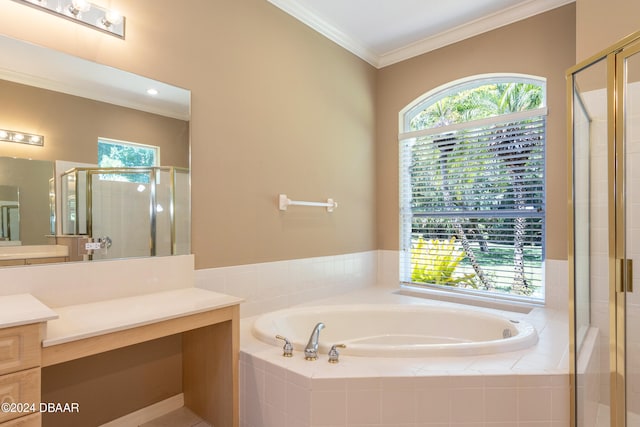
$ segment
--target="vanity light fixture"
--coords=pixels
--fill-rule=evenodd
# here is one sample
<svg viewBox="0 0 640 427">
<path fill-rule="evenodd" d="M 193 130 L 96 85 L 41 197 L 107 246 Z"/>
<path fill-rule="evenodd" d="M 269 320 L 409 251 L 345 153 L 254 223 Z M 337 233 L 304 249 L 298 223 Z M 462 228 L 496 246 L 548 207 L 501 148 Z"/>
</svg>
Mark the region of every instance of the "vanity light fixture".
<svg viewBox="0 0 640 427">
<path fill-rule="evenodd" d="M 125 33 L 125 17 L 116 10 L 107 9 L 85 0 L 13 0 L 33 7 L 87 26 L 115 36 L 124 39 Z"/>
<path fill-rule="evenodd" d="M 0 129 L 0 141 L 19 143 L 31 145 L 42 146 L 44 145 L 44 137 L 41 135 L 32 134 L 28 133 L 15 131 Z"/>
</svg>

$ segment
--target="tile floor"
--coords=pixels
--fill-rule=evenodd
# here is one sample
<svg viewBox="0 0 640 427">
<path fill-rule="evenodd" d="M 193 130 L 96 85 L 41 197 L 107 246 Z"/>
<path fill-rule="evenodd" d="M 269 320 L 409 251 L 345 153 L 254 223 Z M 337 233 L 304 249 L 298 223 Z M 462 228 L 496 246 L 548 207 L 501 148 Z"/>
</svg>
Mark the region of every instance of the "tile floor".
<svg viewBox="0 0 640 427">
<path fill-rule="evenodd" d="M 186 407 L 182 407 L 163 416 L 141 425 L 138 427 L 213 427 L 204 421 L 187 408 Z"/>
</svg>

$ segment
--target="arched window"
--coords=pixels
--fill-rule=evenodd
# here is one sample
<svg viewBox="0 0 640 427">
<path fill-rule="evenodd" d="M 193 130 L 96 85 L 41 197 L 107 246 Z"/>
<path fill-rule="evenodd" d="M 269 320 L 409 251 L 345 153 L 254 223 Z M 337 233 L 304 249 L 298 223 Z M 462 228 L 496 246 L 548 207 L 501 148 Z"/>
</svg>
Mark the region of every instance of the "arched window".
<svg viewBox="0 0 640 427">
<path fill-rule="evenodd" d="M 545 217 L 545 151 L 546 129 L 545 79 L 520 75 L 483 75 L 450 83 L 426 94 L 400 112 L 401 236 L 401 281 L 406 284 L 445 287 L 458 290 L 480 291 L 527 299 L 544 299 L 543 273 Z"/>
</svg>

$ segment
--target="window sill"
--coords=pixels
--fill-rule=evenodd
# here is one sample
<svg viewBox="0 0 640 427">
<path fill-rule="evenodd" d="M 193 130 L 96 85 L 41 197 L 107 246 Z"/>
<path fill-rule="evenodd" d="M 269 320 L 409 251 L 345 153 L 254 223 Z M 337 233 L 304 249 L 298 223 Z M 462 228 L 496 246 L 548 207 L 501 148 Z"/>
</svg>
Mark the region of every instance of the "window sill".
<svg viewBox="0 0 640 427">
<path fill-rule="evenodd" d="M 522 313 L 528 313 L 535 308 L 544 306 L 544 302 L 530 301 L 524 301 L 515 297 L 493 297 L 463 292 L 449 291 L 442 290 L 405 283 L 400 283 L 400 289 L 393 293 L 421 298 L 426 298 L 451 302 L 468 305 Z"/>
</svg>

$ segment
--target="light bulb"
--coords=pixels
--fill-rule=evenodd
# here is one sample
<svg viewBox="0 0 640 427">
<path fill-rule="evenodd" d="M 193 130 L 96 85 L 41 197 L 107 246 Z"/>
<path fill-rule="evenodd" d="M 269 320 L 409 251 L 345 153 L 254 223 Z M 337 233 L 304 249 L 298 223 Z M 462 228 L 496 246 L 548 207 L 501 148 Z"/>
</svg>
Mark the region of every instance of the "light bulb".
<svg viewBox="0 0 640 427">
<path fill-rule="evenodd" d="M 29 139 L 30 142 L 34 144 L 37 144 L 41 142 L 41 137 L 36 135 L 32 135 Z"/>
<path fill-rule="evenodd" d="M 123 18 L 122 16 L 118 11 L 114 10 L 108 10 L 105 14 L 104 20 L 110 24 L 106 26 L 116 25 L 120 24 L 122 22 Z"/>
<path fill-rule="evenodd" d="M 81 12 L 86 12 L 91 9 L 91 5 L 88 1 L 84 0 L 72 0 L 72 3 L 73 7 Z"/>
<path fill-rule="evenodd" d="M 8 132 L 4 130 L 0 130 L 0 139 L 7 139 L 9 137 L 9 133 Z"/>
<path fill-rule="evenodd" d="M 86 12 L 90 10 L 91 6 L 91 4 L 85 0 L 72 0 L 71 4 L 68 7 L 68 12 L 74 17 L 79 18 L 81 12 Z"/>
<path fill-rule="evenodd" d="M 13 140 L 20 142 L 24 140 L 24 135 L 20 133 L 15 133 L 13 136 Z"/>
</svg>

